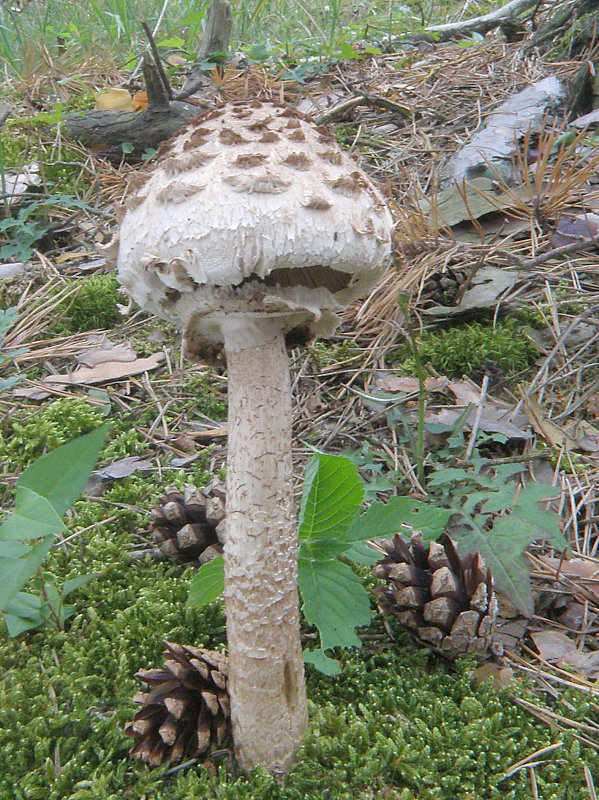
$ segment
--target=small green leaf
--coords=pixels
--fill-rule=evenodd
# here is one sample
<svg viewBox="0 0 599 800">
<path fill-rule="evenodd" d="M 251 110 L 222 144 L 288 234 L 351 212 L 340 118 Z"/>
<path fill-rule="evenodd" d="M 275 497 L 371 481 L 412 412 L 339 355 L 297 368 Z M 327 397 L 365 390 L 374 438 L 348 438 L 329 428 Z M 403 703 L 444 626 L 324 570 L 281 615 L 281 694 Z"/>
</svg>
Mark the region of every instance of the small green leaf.
<svg viewBox="0 0 599 800">
<path fill-rule="evenodd" d="M 0 611 L 4 610 L 14 599 L 17 594 L 39 567 L 55 540 L 55 535 L 51 535 L 27 550 L 27 555 L 20 558 L 0 558 Z"/>
<path fill-rule="evenodd" d="M 98 573 L 92 573 L 80 575 L 63 583 L 61 593 L 62 598 L 66 598 L 69 594 L 85 585 L 98 576 Z"/>
<path fill-rule="evenodd" d="M 161 39 L 157 44 L 158 46 L 172 48 L 183 48 L 185 45 L 185 40 L 180 37 L 172 37 Z"/>
<path fill-rule="evenodd" d="M 341 669 L 339 663 L 335 660 L 328 657 L 322 649 L 317 649 L 313 650 L 303 650 L 303 658 L 304 662 L 312 664 L 315 668 L 324 674 L 332 676 L 340 673 Z"/>
<path fill-rule="evenodd" d="M 344 554 L 344 557 L 360 564 L 373 566 L 381 557 L 381 553 L 368 546 L 365 542 L 354 542 L 351 546 Z"/>
<path fill-rule="evenodd" d="M 299 539 L 341 539 L 361 507 L 364 496 L 364 488 L 356 467 L 348 458 L 341 456 L 334 456 L 318 453 L 312 457 L 306 469 L 299 519 Z"/>
<path fill-rule="evenodd" d="M 199 607 L 207 604 L 215 600 L 222 595 L 224 588 L 224 561 L 222 556 L 218 556 L 200 567 L 193 579 L 190 587 L 187 605 L 193 608 Z"/>
<path fill-rule="evenodd" d="M 65 529 L 65 526 L 49 501 L 29 488 L 17 485 L 17 491 L 15 501 L 15 511 L 0 527 L 0 538 L 4 540 L 23 540 L 38 539 Z"/>
<path fill-rule="evenodd" d="M 298 557 L 310 560 L 329 560 L 347 551 L 350 547 L 350 543 L 332 539 L 317 539 L 313 540 L 302 540 L 300 543 Z"/>
<path fill-rule="evenodd" d="M 108 426 L 104 425 L 91 432 L 59 447 L 38 459 L 25 469 L 17 483 L 17 487 L 25 487 L 46 498 L 52 505 L 58 515 L 62 515 L 75 501 L 80 495 L 96 463 L 108 431 Z"/>
<path fill-rule="evenodd" d="M 123 152 L 123 153 L 128 154 L 132 153 L 134 149 L 134 145 L 129 142 L 125 141 L 121 143 L 121 148 Z"/>
<path fill-rule="evenodd" d="M 530 544 L 541 539 L 554 541 L 560 547 L 567 547 L 567 543 L 559 529 L 558 516 L 555 512 L 540 510 L 537 503 L 557 495 L 561 491 L 556 487 L 544 486 L 530 482 L 521 489 L 511 512 L 495 518 L 492 527 L 488 530 L 477 524 L 477 520 L 465 516 L 465 526 L 452 530 L 451 535 L 461 553 L 480 552 L 491 571 L 496 588 L 527 618 L 534 614 L 534 602 L 530 581 L 529 565 L 524 553 Z"/>
<path fill-rule="evenodd" d="M 345 647 L 362 646 L 355 632 L 356 627 L 370 624 L 370 604 L 368 594 L 358 577 L 349 566 L 337 560 L 321 561 L 309 561 L 298 559 L 298 583 L 303 603 L 302 610 L 308 622 L 317 626 L 321 640 L 321 649 L 326 650 L 338 646 Z"/>
<path fill-rule="evenodd" d="M 4 541 L 0 540 L 0 559 L 18 559 L 25 555 L 30 549 L 27 545 L 17 541 Z"/>
<path fill-rule="evenodd" d="M 404 497 L 391 497 L 387 503 L 375 502 L 362 514 L 356 518 L 343 536 L 343 540 L 352 542 L 365 541 L 375 538 L 392 537 L 395 533 L 410 534 L 407 528 L 421 532 L 425 542 L 436 540 L 442 533 L 452 512 L 448 509 L 440 508 Z"/>
</svg>

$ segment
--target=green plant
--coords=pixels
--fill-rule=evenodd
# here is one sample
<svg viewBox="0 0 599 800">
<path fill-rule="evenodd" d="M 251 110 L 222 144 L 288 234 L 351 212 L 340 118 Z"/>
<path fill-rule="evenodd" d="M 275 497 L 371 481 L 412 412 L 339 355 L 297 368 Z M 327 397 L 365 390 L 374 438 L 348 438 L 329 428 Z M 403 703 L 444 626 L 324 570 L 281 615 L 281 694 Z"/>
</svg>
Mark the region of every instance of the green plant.
<svg viewBox="0 0 599 800">
<path fill-rule="evenodd" d="M 538 540 L 548 540 L 561 549 L 567 548 L 567 543 L 560 531 L 558 514 L 553 511 L 540 509 L 538 504 L 561 493 L 558 487 L 542 485 L 532 481 L 524 483 L 519 479 L 527 468 L 521 463 L 492 464 L 476 452 L 471 459 L 471 465 L 439 468 L 428 478 L 429 489 L 437 494 L 437 500 L 451 511 L 452 517 L 449 532 L 462 552 L 480 552 L 491 570 L 496 588 L 509 599 L 516 608 L 529 618 L 534 614 L 534 602 L 530 582 L 529 565 L 524 553 L 528 546 Z"/>
<path fill-rule="evenodd" d="M 16 486 L 15 510 L 0 526 L 0 611 L 3 615 L 9 634 L 15 636 L 51 619 L 61 628 L 71 611 L 62 601 L 67 595 L 90 580 L 91 576 L 82 576 L 64 583 L 60 592 L 52 582 L 43 585 L 41 598 L 22 590 L 39 567 L 55 541 L 55 534 L 66 528 L 60 518 L 79 496 L 94 466 L 107 433 L 107 427 L 103 426 L 90 433 L 56 449 L 32 463 L 21 475 Z"/>
<path fill-rule="evenodd" d="M 7 469 L 25 465 L 33 459 L 41 455 L 47 450 L 51 450 L 95 429 L 103 420 L 103 415 L 82 398 L 64 398 L 52 402 L 36 414 L 23 421 L 14 419 L 5 435 L 0 432 L 0 460 Z"/>
<path fill-rule="evenodd" d="M 36 244 L 51 231 L 54 225 L 50 218 L 51 212 L 61 209 L 89 209 L 88 205 L 69 195 L 61 194 L 54 194 L 39 200 L 35 200 L 19 207 L 16 216 L 9 215 L 0 221 L 0 234 L 4 234 L 4 243 L 0 245 L 0 259 L 8 261 L 13 259 L 26 262 L 32 255 Z"/>
<path fill-rule="evenodd" d="M 530 366 L 538 356 L 538 349 L 522 330 L 518 320 L 508 318 L 493 325 L 476 322 L 439 331 L 425 331 L 421 334 L 418 346 L 421 363 L 428 363 L 437 372 L 450 378 L 461 377 L 489 364 L 494 364 L 509 374 L 513 374 Z M 392 357 L 393 362 L 399 363 L 402 369 L 415 375 L 417 370 L 412 344 L 405 344 L 396 349 Z"/>
<path fill-rule="evenodd" d="M 119 284 L 115 275 L 108 273 L 93 275 L 84 279 L 79 290 L 66 309 L 66 327 L 71 332 L 78 332 L 95 329 L 111 329 L 117 324 L 121 317 L 117 306 L 118 302 Z"/>
<path fill-rule="evenodd" d="M 299 516 L 298 584 L 303 603 L 302 610 L 308 623 L 315 625 L 319 632 L 320 648 L 304 651 L 304 659 L 326 674 L 336 674 L 339 670 L 339 663 L 325 653 L 335 648 L 359 647 L 361 643 L 355 632 L 356 628 L 370 623 L 370 603 L 368 595 L 359 577 L 341 557 L 360 564 L 374 563 L 379 556 L 363 544 L 374 537 L 390 537 L 404 527 L 428 532 L 436 537 L 440 535 L 450 512 L 404 497 L 393 497 L 387 503 L 373 502 L 365 512 L 359 514 L 364 498 L 364 487 L 354 464 L 348 458 L 318 453 L 312 458 L 307 466 Z M 191 607 L 199 607 L 213 600 L 221 594 L 224 586 L 223 559 L 217 558 L 200 568 L 192 583 L 188 602 Z"/>
<path fill-rule="evenodd" d="M 14 324 L 17 318 L 17 310 L 15 306 L 6 310 L 0 310 L 0 367 L 19 355 L 27 352 L 27 348 L 10 348 L 4 351 L 4 338 L 6 334 Z M 17 375 L 12 377 L 4 379 L 0 379 L 0 392 L 13 387 L 21 379 L 22 375 Z"/>
</svg>

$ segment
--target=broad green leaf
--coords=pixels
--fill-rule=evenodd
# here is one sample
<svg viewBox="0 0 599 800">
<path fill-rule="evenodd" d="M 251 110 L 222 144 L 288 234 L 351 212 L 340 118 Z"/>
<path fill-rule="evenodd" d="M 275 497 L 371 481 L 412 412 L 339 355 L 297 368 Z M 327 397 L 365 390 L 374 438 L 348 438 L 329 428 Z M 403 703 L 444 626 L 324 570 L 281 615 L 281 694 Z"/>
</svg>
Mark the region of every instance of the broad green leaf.
<svg viewBox="0 0 599 800">
<path fill-rule="evenodd" d="M 344 554 L 344 557 L 360 564 L 373 566 L 380 559 L 382 554 L 370 547 L 364 542 L 354 542 L 351 546 Z"/>
<path fill-rule="evenodd" d="M 20 558 L 26 554 L 30 548 L 22 543 L 17 541 L 4 541 L 0 540 L 0 559 L 8 558 L 9 559 L 15 559 Z"/>
<path fill-rule="evenodd" d="M 347 551 L 351 546 L 349 542 L 340 541 L 335 539 L 315 539 L 313 540 L 302 540 L 300 543 L 298 557 L 303 559 L 323 561 L 324 560 L 329 560 Z"/>
<path fill-rule="evenodd" d="M 0 561 L 0 612 L 4 609 L 16 594 L 23 584 L 19 580 L 21 570 L 23 565 L 20 559 L 2 558 Z"/>
<path fill-rule="evenodd" d="M 448 509 L 440 508 L 404 497 L 391 497 L 387 503 L 377 502 L 373 503 L 365 512 L 355 519 L 342 538 L 346 541 L 355 542 L 378 538 L 390 537 L 397 533 L 409 536 L 410 532 L 405 527 L 421 532 L 426 542 L 436 540 L 443 532 L 445 526 L 452 512 Z"/>
<path fill-rule="evenodd" d="M 15 637 L 26 631 L 42 625 L 45 621 L 41 611 L 42 604 L 40 598 L 32 594 L 24 592 L 18 592 L 13 600 L 9 604 L 4 612 L 4 619 L 8 630 L 9 636 Z"/>
<path fill-rule="evenodd" d="M 104 425 L 89 433 L 59 447 L 38 459 L 25 469 L 18 481 L 17 486 L 27 488 L 46 498 L 52 505 L 58 515 L 64 514 L 80 495 L 96 463 L 108 431 L 108 426 Z"/>
<path fill-rule="evenodd" d="M 534 614 L 534 602 L 530 582 L 529 565 L 524 553 L 529 544 L 541 539 L 553 540 L 557 545 L 566 548 L 567 544 L 559 529 L 557 513 L 538 509 L 538 502 L 554 496 L 561 491 L 557 488 L 530 483 L 522 488 L 511 513 L 496 517 L 490 530 L 481 527 L 471 518 L 466 518 L 465 526 L 450 532 L 461 554 L 469 552 L 480 552 L 491 571 L 496 588 L 525 616 L 530 617 Z"/>
<path fill-rule="evenodd" d="M 38 596 L 28 592 L 18 591 L 12 601 L 6 607 L 6 612 L 23 617 L 32 618 L 39 614 L 42 605 L 42 601 Z"/>
<path fill-rule="evenodd" d="M 0 527 L 0 539 L 7 540 L 23 540 L 38 539 L 65 529 L 65 526 L 49 501 L 44 497 L 29 488 L 18 485 L 15 500 L 15 511 Z"/>
<path fill-rule="evenodd" d="M 98 573 L 92 573 L 90 574 L 86 574 L 80 575 L 63 583 L 61 593 L 62 598 L 64 598 L 74 591 L 82 587 L 98 576 Z"/>
<path fill-rule="evenodd" d="M 364 496 L 364 488 L 356 467 L 349 459 L 342 456 L 332 456 L 319 453 L 313 456 L 306 469 L 299 519 L 299 539 L 341 539 L 360 509 Z"/>
<path fill-rule="evenodd" d="M 27 556 L 18 560 L 22 563 L 19 575 L 18 589 L 20 590 L 29 580 L 37 570 L 56 540 L 55 535 L 50 535 L 31 548 Z"/>
<path fill-rule="evenodd" d="M 50 535 L 33 547 L 27 549 L 25 556 L 18 558 L 0 558 L 0 612 L 8 607 L 10 603 L 14 601 L 20 590 L 27 582 L 39 567 L 55 540 L 54 535 Z"/>
<path fill-rule="evenodd" d="M 221 596 L 224 590 L 224 561 L 222 556 L 218 556 L 200 567 L 193 579 L 190 587 L 187 605 L 190 607 L 199 607 L 209 603 Z"/>
<path fill-rule="evenodd" d="M 320 672 L 329 676 L 332 676 L 340 673 L 341 669 L 339 663 L 335 660 L 327 656 L 322 649 L 317 649 L 313 650 L 303 650 L 303 660 L 307 663 L 309 663 L 316 667 Z"/>
<path fill-rule="evenodd" d="M 321 561 L 308 561 L 301 558 L 298 562 L 298 583 L 303 603 L 302 610 L 308 622 L 317 626 L 320 634 L 322 651 L 338 646 L 343 647 L 362 646 L 355 632 L 356 627 L 366 625 L 370 622 L 370 604 L 367 592 L 358 577 L 349 566 L 337 560 Z"/>
</svg>

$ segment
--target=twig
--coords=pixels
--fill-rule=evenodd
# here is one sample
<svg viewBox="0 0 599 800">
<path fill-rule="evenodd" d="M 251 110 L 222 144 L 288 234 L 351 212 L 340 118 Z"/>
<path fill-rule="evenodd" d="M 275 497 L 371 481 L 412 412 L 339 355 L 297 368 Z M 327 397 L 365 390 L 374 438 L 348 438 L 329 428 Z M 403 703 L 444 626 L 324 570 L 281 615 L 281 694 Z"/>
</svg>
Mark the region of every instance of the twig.
<svg viewBox="0 0 599 800">
<path fill-rule="evenodd" d="M 160 79 L 163 89 L 169 100 L 173 100 L 173 94 L 171 86 L 163 67 L 161 59 L 152 33 L 146 21 L 141 19 L 141 24 L 148 39 L 149 45 L 152 53 L 154 65 Z"/>
<path fill-rule="evenodd" d="M 485 373 L 481 387 L 481 393 L 478 402 L 475 416 L 464 460 L 469 461 L 472 455 L 478 433 L 489 383 L 489 375 Z"/>
</svg>

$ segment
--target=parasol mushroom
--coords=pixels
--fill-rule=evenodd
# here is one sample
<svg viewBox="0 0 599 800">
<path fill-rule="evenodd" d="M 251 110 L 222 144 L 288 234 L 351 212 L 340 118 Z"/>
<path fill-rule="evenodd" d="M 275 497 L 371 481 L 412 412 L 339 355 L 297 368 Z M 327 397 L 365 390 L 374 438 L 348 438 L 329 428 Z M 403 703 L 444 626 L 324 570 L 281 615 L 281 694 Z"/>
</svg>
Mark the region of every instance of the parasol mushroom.
<svg viewBox="0 0 599 800">
<path fill-rule="evenodd" d="M 225 546 L 225 590 L 232 722 L 237 759 L 244 771 L 261 764 L 276 775 L 284 775 L 292 765 L 308 721 L 299 629 L 297 585 L 297 530 L 293 496 L 291 441 L 292 405 L 285 336 L 296 342 L 331 333 L 338 323 L 337 312 L 373 286 L 390 261 L 392 221 L 383 198 L 370 179 L 336 143 L 334 135 L 291 107 L 271 101 L 228 102 L 196 118 L 175 138 L 161 147 L 153 171 L 128 199 L 116 241 L 119 278 L 130 296 L 146 309 L 182 327 L 185 354 L 198 358 L 213 357 L 224 344 L 228 371 L 229 435 L 227 470 L 227 534 Z"/>
</svg>

